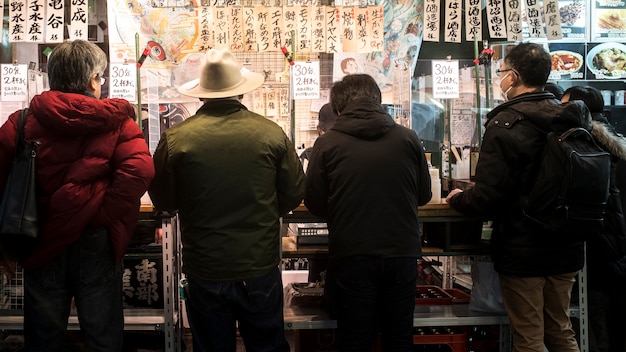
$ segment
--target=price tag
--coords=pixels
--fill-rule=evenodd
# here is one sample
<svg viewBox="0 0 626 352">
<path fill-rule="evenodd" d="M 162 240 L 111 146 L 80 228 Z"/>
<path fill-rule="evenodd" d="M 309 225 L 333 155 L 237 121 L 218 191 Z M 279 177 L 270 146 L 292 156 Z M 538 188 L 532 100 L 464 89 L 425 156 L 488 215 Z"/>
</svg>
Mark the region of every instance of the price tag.
<svg viewBox="0 0 626 352">
<path fill-rule="evenodd" d="M 460 90 L 459 87 L 459 64 L 458 60 L 433 60 L 432 63 L 433 91 L 434 98 L 444 99 L 451 98 L 458 98 Z"/>
<path fill-rule="evenodd" d="M 319 99 L 320 95 L 320 83 L 319 62 L 297 62 L 291 67 L 292 87 L 294 100 L 313 99 Z"/>
<path fill-rule="evenodd" d="M 28 73 L 27 65 L 2 64 L 0 67 L 1 75 L 1 101 L 23 102 L 27 101 L 28 94 L 27 83 L 27 71 Z"/>
<path fill-rule="evenodd" d="M 128 100 L 130 102 L 136 102 L 137 98 L 136 97 L 137 90 L 136 81 L 137 83 L 136 69 L 134 65 L 126 64 L 111 64 L 110 71 L 109 98 L 120 98 Z"/>
</svg>

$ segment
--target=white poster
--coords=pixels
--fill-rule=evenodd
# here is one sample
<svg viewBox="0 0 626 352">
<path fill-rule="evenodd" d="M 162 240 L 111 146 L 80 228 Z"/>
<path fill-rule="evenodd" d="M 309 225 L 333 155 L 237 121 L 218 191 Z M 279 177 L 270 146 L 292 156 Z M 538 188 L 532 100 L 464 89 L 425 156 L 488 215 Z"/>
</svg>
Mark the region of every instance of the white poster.
<svg viewBox="0 0 626 352">
<path fill-rule="evenodd" d="M 320 93 L 320 77 L 319 62 L 301 62 L 298 61 L 291 67 L 291 71 L 293 95 L 293 100 L 306 99 L 319 99 Z"/>
<path fill-rule="evenodd" d="M 438 99 L 459 98 L 459 64 L 458 60 L 433 60 L 432 63 L 433 89 L 433 97 Z"/>
<path fill-rule="evenodd" d="M 130 102 L 137 102 L 137 70 L 135 65 L 113 63 L 110 68 L 109 87 L 109 98 L 120 98 L 128 100 Z"/>
<path fill-rule="evenodd" d="M 1 88 L 1 101 L 23 102 L 27 101 L 28 96 L 27 77 L 28 70 L 27 65 L 2 64 L 0 67 L 0 76 L 2 81 Z"/>
</svg>

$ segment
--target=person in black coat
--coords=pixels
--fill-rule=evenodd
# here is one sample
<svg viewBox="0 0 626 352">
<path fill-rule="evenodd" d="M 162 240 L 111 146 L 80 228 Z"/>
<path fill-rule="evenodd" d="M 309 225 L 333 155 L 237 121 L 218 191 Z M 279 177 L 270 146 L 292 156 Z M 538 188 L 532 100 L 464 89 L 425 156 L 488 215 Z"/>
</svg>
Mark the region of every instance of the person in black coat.
<svg viewBox="0 0 626 352">
<path fill-rule="evenodd" d="M 511 325 L 514 351 L 544 351 L 544 346 L 551 351 L 579 351 L 569 316 L 570 295 L 577 274 L 584 264 L 584 242 L 580 239 L 566 239 L 551 235 L 548 231 L 527 220 L 524 214 L 524 205 L 529 196 L 540 168 L 541 157 L 546 140 L 546 131 L 565 131 L 573 127 L 591 128 L 590 114 L 582 102 L 561 103 L 552 93 L 543 90 L 551 69 L 551 57 L 540 44 L 522 43 L 512 48 L 505 56 L 497 75 L 505 102 L 493 109 L 488 115 L 475 176 L 475 185 L 466 191 L 452 190 L 446 199 L 451 206 L 462 213 L 482 217 L 493 221 L 490 253 L 499 276 L 503 301 Z"/>
<path fill-rule="evenodd" d="M 574 100 L 580 100 L 584 102 L 592 114 L 592 133 L 598 144 L 611 153 L 612 159 L 610 191 L 605 214 L 604 229 L 600 236 L 593 237 L 587 241 L 587 300 L 589 316 L 589 352 L 625 351 L 625 341 L 626 323 L 624 319 L 626 315 L 626 273 L 626 226 L 621 196 L 626 185 L 620 183 L 616 176 L 617 166 L 626 162 L 626 139 L 617 133 L 603 114 L 604 102 L 601 92 L 594 87 L 575 86 L 566 89 L 561 100 L 563 103 Z"/>
<path fill-rule="evenodd" d="M 413 351 L 413 316 L 417 275 L 417 260 L 421 254 L 418 214 L 418 206 L 428 203 L 432 196 L 429 171 L 422 143 L 414 131 L 396 124 L 382 106 L 380 89 L 372 77 L 365 74 L 352 74 L 333 84 L 330 94 L 331 106 L 339 115 L 332 128 L 315 141 L 306 177 L 305 205 L 311 213 L 327 219 L 329 234 L 329 264 L 326 280 L 326 294 L 330 296 L 331 314 L 337 319 L 339 351 L 370 351 L 375 337 L 380 333 L 382 349 L 386 351 Z"/>
</svg>

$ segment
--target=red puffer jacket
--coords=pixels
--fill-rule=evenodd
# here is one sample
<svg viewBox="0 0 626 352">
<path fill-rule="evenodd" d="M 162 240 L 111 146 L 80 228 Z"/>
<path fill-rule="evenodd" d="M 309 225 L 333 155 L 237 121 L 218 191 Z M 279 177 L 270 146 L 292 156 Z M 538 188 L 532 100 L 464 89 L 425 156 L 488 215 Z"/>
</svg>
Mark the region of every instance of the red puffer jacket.
<svg viewBox="0 0 626 352">
<path fill-rule="evenodd" d="M 26 141 L 39 141 L 37 161 L 37 172 L 40 230 L 41 240 L 30 256 L 23 263 L 24 268 L 35 268 L 44 265 L 77 240 L 86 227 L 108 227 L 116 259 L 121 259 L 128 245 L 139 215 L 139 200 L 147 189 L 154 174 L 153 161 L 141 130 L 134 120 L 135 113 L 131 105 L 123 99 L 97 99 L 86 95 L 48 91 L 33 98 L 29 108 L 25 129 Z M 4 188 L 14 151 L 18 111 L 10 116 L 8 120 L 0 129 L 0 193 Z"/>
</svg>

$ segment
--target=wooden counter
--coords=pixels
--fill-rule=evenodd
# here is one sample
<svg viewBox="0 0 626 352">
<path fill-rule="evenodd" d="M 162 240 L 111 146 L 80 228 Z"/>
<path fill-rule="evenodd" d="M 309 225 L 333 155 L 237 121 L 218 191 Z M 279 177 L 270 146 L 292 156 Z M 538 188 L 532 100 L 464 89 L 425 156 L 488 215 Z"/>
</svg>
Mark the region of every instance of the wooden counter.
<svg viewBox="0 0 626 352">
<path fill-rule="evenodd" d="M 487 249 L 487 244 L 481 240 L 482 219 L 466 216 L 453 209 L 444 200 L 441 203 L 428 204 L 418 208 L 418 215 L 422 228 L 423 235 L 427 237 L 432 245 L 421 249 L 424 254 L 435 254 L 458 255 L 485 253 Z M 309 257 L 322 254 L 326 254 L 328 250 L 326 245 L 297 245 L 294 238 L 286 235 L 282 240 L 282 257 Z M 325 219 L 312 215 L 302 204 L 283 218 L 283 223 L 324 223 Z"/>
</svg>

